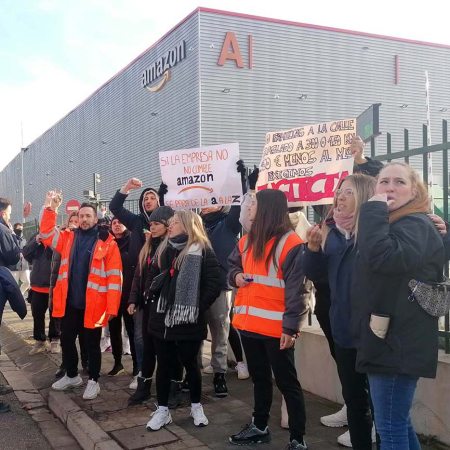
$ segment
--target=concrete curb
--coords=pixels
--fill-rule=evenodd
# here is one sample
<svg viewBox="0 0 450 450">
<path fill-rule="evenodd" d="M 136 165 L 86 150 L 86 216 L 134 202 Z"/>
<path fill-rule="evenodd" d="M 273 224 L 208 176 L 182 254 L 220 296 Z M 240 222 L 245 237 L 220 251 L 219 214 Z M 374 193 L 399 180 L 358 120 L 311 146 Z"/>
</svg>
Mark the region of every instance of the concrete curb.
<svg viewBox="0 0 450 450">
<path fill-rule="evenodd" d="M 122 447 L 104 431 L 71 399 L 64 392 L 52 391 L 49 394 L 49 408 L 61 421 L 67 428 L 76 440 L 83 450 L 122 450 Z"/>
</svg>

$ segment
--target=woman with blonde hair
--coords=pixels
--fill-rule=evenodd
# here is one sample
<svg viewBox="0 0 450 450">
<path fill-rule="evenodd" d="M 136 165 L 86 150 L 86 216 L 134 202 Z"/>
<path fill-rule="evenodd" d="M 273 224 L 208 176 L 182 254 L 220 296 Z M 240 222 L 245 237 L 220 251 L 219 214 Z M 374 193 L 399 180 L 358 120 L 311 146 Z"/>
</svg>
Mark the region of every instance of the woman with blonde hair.
<svg viewBox="0 0 450 450">
<path fill-rule="evenodd" d="M 167 236 L 158 248 L 147 277 L 145 291 L 150 303 L 148 330 L 155 340 L 157 361 L 156 385 L 157 389 L 158 407 L 147 425 L 148 430 L 155 431 L 172 422 L 168 404 L 174 362 L 179 354 L 186 372 L 186 378 L 190 388 L 191 404 L 191 414 L 195 426 L 206 426 L 208 422 L 200 402 L 202 384 L 198 356 L 202 341 L 207 338 L 207 325 L 205 313 L 220 294 L 220 271 L 218 261 L 212 249 L 199 215 L 189 210 L 181 210 L 176 213 L 170 223 Z"/>
<path fill-rule="evenodd" d="M 322 279 L 328 275 L 331 292 L 330 320 L 338 372 L 342 387 L 342 392 L 347 408 L 349 431 L 338 437 L 338 442 L 342 445 L 348 443 L 356 450 L 371 450 L 375 436 L 370 408 L 367 376 L 356 371 L 355 366 L 357 353 L 355 340 L 350 329 L 352 313 L 350 299 L 351 287 L 357 255 L 357 246 L 361 207 L 373 196 L 376 183 L 375 178 L 361 174 L 353 174 L 340 181 L 336 190 L 332 209 L 326 222 L 322 228 L 318 225 L 311 227 L 307 234 L 308 245 L 305 255 L 305 275 L 314 282 Z"/>
<path fill-rule="evenodd" d="M 434 283 L 442 281 L 445 258 L 444 243 L 436 225 L 429 219 L 430 203 L 426 187 L 415 170 L 400 161 L 386 165 L 379 173 L 374 197 L 361 207 L 358 240 L 358 250 L 351 294 L 352 300 L 352 327 L 357 339 L 356 370 L 368 375 L 377 431 L 381 440 L 381 450 L 417 450 L 421 448 L 411 422 L 410 412 L 417 383 L 419 377 L 436 378 L 438 347 L 438 319 L 425 311 L 415 299 L 411 283 L 415 280 L 421 283 Z"/>
</svg>

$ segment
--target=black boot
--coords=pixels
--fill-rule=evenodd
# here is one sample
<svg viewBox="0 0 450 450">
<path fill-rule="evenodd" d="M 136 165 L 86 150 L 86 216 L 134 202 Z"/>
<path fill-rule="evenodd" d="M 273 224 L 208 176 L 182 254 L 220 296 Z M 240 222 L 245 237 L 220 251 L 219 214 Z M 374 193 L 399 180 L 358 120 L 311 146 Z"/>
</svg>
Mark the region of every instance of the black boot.
<svg viewBox="0 0 450 450">
<path fill-rule="evenodd" d="M 180 406 L 181 405 L 182 397 L 182 392 L 181 383 L 176 381 L 171 380 L 171 386 L 168 403 L 168 408 L 170 409 L 174 409 Z"/>
<path fill-rule="evenodd" d="M 0 402 L 0 413 L 5 413 L 10 411 L 10 405 L 8 403 L 1 401 Z"/>
<path fill-rule="evenodd" d="M 142 377 L 138 377 L 138 386 L 134 394 L 129 398 L 128 403 L 130 405 L 135 405 L 140 404 L 147 400 L 151 397 L 150 391 L 151 389 L 152 379 L 146 379 Z"/>
<path fill-rule="evenodd" d="M 114 377 L 125 372 L 123 365 L 120 363 L 116 362 L 114 365 L 113 369 L 108 373 L 108 377 Z"/>
<path fill-rule="evenodd" d="M 213 383 L 215 391 L 216 397 L 221 398 L 228 396 L 228 392 L 225 375 L 224 373 L 215 373 L 214 376 Z"/>
</svg>

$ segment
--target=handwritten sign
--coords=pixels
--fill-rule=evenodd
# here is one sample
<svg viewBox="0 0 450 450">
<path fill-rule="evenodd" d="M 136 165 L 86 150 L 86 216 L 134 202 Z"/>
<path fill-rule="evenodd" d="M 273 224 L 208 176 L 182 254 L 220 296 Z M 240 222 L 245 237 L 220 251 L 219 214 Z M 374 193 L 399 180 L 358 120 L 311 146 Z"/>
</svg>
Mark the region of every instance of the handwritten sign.
<svg viewBox="0 0 450 450">
<path fill-rule="evenodd" d="M 353 157 L 350 150 L 350 145 L 356 130 L 356 119 L 347 119 L 332 122 L 322 123 L 300 127 L 285 131 L 267 133 L 266 138 L 266 143 L 260 165 L 260 172 L 257 186 L 257 190 L 268 189 L 277 189 L 285 192 L 290 206 L 302 206 L 332 204 L 334 192 L 340 180 L 353 172 Z"/>
<path fill-rule="evenodd" d="M 200 148 L 160 152 L 159 157 L 162 179 L 168 187 L 168 192 L 165 196 L 165 204 L 175 209 L 192 208 L 201 208 L 215 206 L 229 206 L 241 204 L 242 190 L 241 178 L 238 172 L 236 163 L 239 159 L 239 143 L 233 143 Z"/>
</svg>

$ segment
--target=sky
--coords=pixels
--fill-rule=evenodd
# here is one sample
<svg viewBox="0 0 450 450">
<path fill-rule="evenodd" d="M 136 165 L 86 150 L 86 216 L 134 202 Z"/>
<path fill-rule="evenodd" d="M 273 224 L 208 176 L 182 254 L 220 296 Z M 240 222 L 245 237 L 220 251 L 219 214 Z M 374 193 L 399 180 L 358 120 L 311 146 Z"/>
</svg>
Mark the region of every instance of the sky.
<svg viewBox="0 0 450 450">
<path fill-rule="evenodd" d="M 424 2 L 408 2 L 404 0 L 379 0 L 372 2 L 357 0 L 278 0 L 274 2 L 257 0 L 171 0 L 165 1 L 139 0 L 0 0 L 0 171 L 19 153 L 22 146 L 26 147 L 185 17 L 199 6 L 293 21 L 450 45 L 450 33 L 448 25 L 450 0 L 428 0 Z"/>
</svg>

